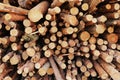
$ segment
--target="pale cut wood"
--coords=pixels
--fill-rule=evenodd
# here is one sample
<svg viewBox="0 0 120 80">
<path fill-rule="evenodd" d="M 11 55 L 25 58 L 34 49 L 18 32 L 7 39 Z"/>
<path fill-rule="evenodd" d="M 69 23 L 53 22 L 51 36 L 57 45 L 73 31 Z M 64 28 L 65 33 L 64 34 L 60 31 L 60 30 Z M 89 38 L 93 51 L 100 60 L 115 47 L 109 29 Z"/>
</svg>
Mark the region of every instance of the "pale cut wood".
<svg viewBox="0 0 120 80">
<path fill-rule="evenodd" d="M 19 63 L 21 60 L 21 59 L 20 55 L 16 55 L 14 52 L 14 54 L 10 59 L 10 61 L 11 65 L 15 65 Z"/>
<path fill-rule="evenodd" d="M 10 35 L 13 36 L 18 36 L 19 34 L 19 30 L 14 28 L 15 29 L 11 29 L 10 31 Z"/>
<path fill-rule="evenodd" d="M 103 39 L 99 38 L 97 40 L 97 44 L 99 45 L 103 45 Z"/>
<path fill-rule="evenodd" d="M 111 33 L 106 36 L 108 42 L 111 43 L 117 43 L 118 41 L 118 35 L 114 33 Z"/>
<path fill-rule="evenodd" d="M 28 10 L 17 7 L 6 4 L 0 3 L 0 12 L 9 12 L 23 15 L 27 15 L 28 14 Z"/>
<path fill-rule="evenodd" d="M 90 51 L 89 47 L 85 46 L 81 46 L 80 49 L 81 51 L 86 53 Z"/>
<path fill-rule="evenodd" d="M 108 47 L 112 49 L 116 49 L 117 45 L 114 43 L 111 44 L 110 42 L 108 45 Z"/>
<path fill-rule="evenodd" d="M 22 48 L 20 44 L 14 43 L 12 43 L 11 46 L 12 50 L 15 51 L 20 50 Z"/>
<path fill-rule="evenodd" d="M 108 77 L 108 73 L 106 73 L 104 69 L 99 65 L 100 64 L 95 61 L 93 61 L 94 66 L 96 70 L 101 78 L 102 79 L 107 79 Z"/>
<path fill-rule="evenodd" d="M 74 55 L 73 53 L 69 53 L 68 58 L 70 59 L 68 60 L 73 60 L 75 56 Z"/>
<path fill-rule="evenodd" d="M 100 56 L 105 62 L 110 63 L 112 62 L 113 58 L 113 56 L 108 54 L 107 52 L 101 52 Z"/>
<path fill-rule="evenodd" d="M 41 54 L 40 52 L 36 52 L 36 54 L 31 58 L 31 62 L 36 63 L 39 61 Z"/>
<path fill-rule="evenodd" d="M 82 62 L 80 58 L 77 58 L 76 62 L 76 66 L 79 67 L 83 66 L 82 65 Z"/>
<path fill-rule="evenodd" d="M 85 31 L 84 31 L 80 34 L 80 38 L 82 41 L 86 41 L 89 40 L 90 36 L 89 32 Z"/>
<path fill-rule="evenodd" d="M 90 75 L 90 73 L 91 72 L 88 71 L 84 72 L 84 75 L 87 77 L 91 76 Z"/>
<path fill-rule="evenodd" d="M 120 44 L 117 44 L 117 50 L 120 50 Z"/>
<path fill-rule="evenodd" d="M 80 71 L 84 73 L 85 72 L 87 71 L 87 67 L 83 65 L 80 67 Z"/>
<path fill-rule="evenodd" d="M 93 34 L 97 33 L 98 34 L 103 34 L 106 29 L 106 25 L 104 24 L 95 24 L 95 26 L 92 26 L 88 28 L 89 32 Z"/>
<path fill-rule="evenodd" d="M 48 8 L 48 13 L 54 16 L 55 14 L 59 14 L 61 12 L 61 8 L 57 6 L 53 8 Z"/>
<path fill-rule="evenodd" d="M 104 1 L 105 0 L 90 0 L 89 4 L 90 2 L 89 12 L 91 13 L 97 10 L 97 5 Z"/>
<path fill-rule="evenodd" d="M 23 72 L 22 75 L 23 77 L 27 77 L 27 73 Z"/>
<path fill-rule="evenodd" d="M 67 41 L 62 41 L 61 46 L 61 47 L 66 48 L 68 47 L 68 42 Z"/>
<path fill-rule="evenodd" d="M 45 19 L 49 21 L 50 21 L 54 20 L 53 16 L 50 14 L 46 14 Z"/>
<path fill-rule="evenodd" d="M 35 24 L 28 19 L 24 19 L 23 21 L 23 25 L 26 27 L 29 27 L 34 25 Z"/>
<path fill-rule="evenodd" d="M 45 35 L 47 31 L 47 28 L 42 26 L 41 25 L 38 29 L 38 31 L 41 35 Z"/>
<path fill-rule="evenodd" d="M 4 70 L 0 75 L 0 80 L 4 80 L 2 79 L 11 71 L 13 70 L 11 69 L 6 69 L 8 70 Z"/>
<path fill-rule="evenodd" d="M 96 49 L 96 45 L 94 44 L 90 44 L 89 46 L 90 50 L 95 50 Z"/>
<path fill-rule="evenodd" d="M 58 7 L 62 5 L 66 0 L 53 0 L 52 5 L 51 3 L 51 7 L 55 7 L 58 6 Z"/>
<path fill-rule="evenodd" d="M 103 23 L 107 21 L 107 17 L 104 15 L 102 15 L 98 17 L 97 20 L 99 22 L 103 22 Z"/>
<path fill-rule="evenodd" d="M 34 48 L 30 47 L 26 49 L 26 52 L 28 56 L 33 57 L 35 55 L 35 51 Z"/>
<path fill-rule="evenodd" d="M 51 57 L 54 53 L 52 49 L 49 49 L 45 51 L 44 54 L 46 57 Z"/>
<path fill-rule="evenodd" d="M 99 60 L 100 65 L 104 68 L 104 69 L 111 77 L 113 80 L 119 80 L 120 78 L 119 74 L 120 76 L 120 72 L 117 71 L 114 67 L 100 59 Z"/>
<path fill-rule="evenodd" d="M 62 13 L 60 15 L 63 20 L 73 26 L 77 26 L 79 22 L 78 21 L 77 17 L 73 15 Z"/>
<path fill-rule="evenodd" d="M 51 34 L 50 40 L 54 42 L 57 41 L 57 38 L 55 34 L 53 34 L 52 36 Z"/>
<path fill-rule="evenodd" d="M 50 25 L 53 26 L 57 26 L 57 23 L 55 19 L 54 21 L 52 21 Z"/>
<path fill-rule="evenodd" d="M 29 72 L 28 74 L 31 78 L 34 74 L 33 72 Z"/>
<path fill-rule="evenodd" d="M 78 70 L 75 66 L 74 64 L 74 68 L 72 65 L 73 69 L 72 70 L 72 75 L 77 76 L 78 72 Z"/>
<path fill-rule="evenodd" d="M 90 60 L 86 59 L 83 61 L 85 65 L 88 69 L 91 69 L 93 66 L 92 62 Z"/>
<path fill-rule="evenodd" d="M 88 77 L 87 77 L 83 75 L 82 78 L 82 80 L 88 80 Z"/>
<path fill-rule="evenodd" d="M 104 15 L 108 18 L 113 19 L 118 19 L 120 17 L 119 14 L 120 13 L 115 12 L 113 13 L 107 13 Z"/>
<path fill-rule="evenodd" d="M 97 19 L 98 18 L 94 18 L 90 21 L 86 22 L 86 26 L 89 26 L 94 25 L 98 22 Z"/>
<path fill-rule="evenodd" d="M 79 13 L 79 9 L 77 7 L 73 7 L 70 9 L 70 13 L 73 15 L 77 15 Z"/>
<path fill-rule="evenodd" d="M 115 64 L 117 68 L 118 71 L 120 71 L 120 64 L 115 62 Z"/>
<path fill-rule="evenodd" d="M 10 0 L 3 0 L 3 3 L 6 4 L 10 4 L 9 1 Z"/>
<path fill-rule="evenodd" d="M 58 56 L 54 56 L 54 58 L 57 63 L 60 67 L 61 69 L 65 69 L 66 68 L 66 64 L 63 62 L 58 58 L 56 57 Z"/>
<path fill-rule="evenodd" d="M 38 72 L 40 76 L 44 76 L 47 72 L 48 68 L 49 70 L 50 64 L 51 63 L 47 62 L 38 70 Z"/>
<path fill-rule="evenodd" d="M 50 33 L 54 33 L 58 32 L 58 28 L 56 26 L 52 26 L 50 30 Z"/>
<path fill-rule="evenodd" d="M 68 69 L 66 75 L 66 79 L 68 80 L 72 80 L 72 77 L 71 70 Z"/>
<path fill-rule="evenodd" d="M 7 76 L 2 80 L 11 80 L 13 79 L 9 76 Z"/>
<path fill-rule="evenodd" d="M 87 11 L 89 8 L 89 4 L 88 3 L 84 3 L 81 5 L 81 9 L 84 11 Z"/>
<path fill-rule="evenodd" d="M 96 50 L 91 51 L 92 54 L 97 57 L 101 54 L 99 50 L 96 49 Z"/>
<path fill-rule="evenodd" d="M 4 15 L 4 19 L 7 21 L 23 21 L 26 17 L 25 16 L 12 13 L 8 13 Z"/>
<path fill-rule="evenodd" d="M 19 66 L 18 67 L 17 73 L 20 74 L 24 75 L 28 74 L 24 72 L 24 68 L 31 62 L 29 61 L 25 62 L 27 63 L 23 63 Z"/>
<path fill-rule="evenodd" d="M 91 14 L 88 14 L 84 16 L 83 19 L 85 22 L 92 21 L 93 17 Z"/>
<path fill-rule="evenodd" d="M 114 26 L 110 26 L 110 28 L 109 26 L 107 30 L 108 32 L 109 33 L 113 33 L 114 31 Z"/>
<path fill-rule="evenodd" d="M 49 44 L 50 42 L 51 41 L 47 38 L 45 39 L 44 40 L 45 44 Z"/>
<path fill-rule="evenodd" d="M 97 75 L 97 73 L 94 69 L 90 69 L 89 71 L 91 76 L 94 77 L 98 76 Z"/>
<path fill-rule="evenodd" d="M 29 61 L 24 67 L 23 71 L 25 72 L 23 73 L 27 73 L 25 74 L 29 73 L 29 72 L 34 70 L 34 63 Z"/>
<path fill-rule="evenodd" d="M 50 75 L 54 74 L 53 68 L 49 68 L 47 71 L 47 74 Z"/>
<path fill-rule="evenodd" d="M 7 25 L 6 24 L 5 29 L 8 31 L 10 31 L 11 27 Z M 0 28 L 2 28 L 1 26 Z"/>
<path fill-rule="evenodd" d="M 68 40 L 69 46 L 74 47 L 76 44 L 74 40 L 70 39 L 69 42 Z"/>
<path fill-rule="evenodd" d="M 74 53 L 75 49 L 74 51 L 74 48 L 70 47 L 68 50 L 69 53 Z"/>
<path fill-rule="evenodd" d="M 61 75 L 59 70 L 52 56 L 51 58 L 50 56 L 49 60 L 51 65 L 53 69 L 56 80 L 64 80 Z"/>
<path fill-rule="evenodd" d="M 97 40 L 96 39 L 96 38 L 92 36 L 91 38 L 90 36 L 89 43 L 91 44 L 95 44 Z"/>
<path fill-rule="evenodd" d="M 6 54 L 2 59 L 3 62 L 7 62 L 13 55 L 15 53 L 12 52 L 10 52 Z"/>
<path fill-rule="evenodd" d="M 36 63 L 35 64 L 35 68 L 38 69 L 42 67 L 47 61 L 47 58 L 40 58 L 40 60 Z"/>
<path fill-rule="evenodd" d="M 25 50 L 23 53 L 22 51 L 22 58 L 23 60 L 27 60 L 29 56 L 27 54 Z"/>
<path fill-rule="evenodd" d="M 56 46 L 57 45 L 53 42 L 50 42 L 48 45 L 49 49 L 54 49 Z"/>
<path fill-rule="evenodd" d="M 6 64 L 2 63 L 1 65 L 0 63 L 0 74 L 3 72 L 6 67 Z"/>
<path fill-rule="evenodd" d="M 30 10 L 28 13 L 28 18 L 33 22 L 38 22 L 42 17 L 43 19 L 43 16 L 47 9 L 49 4 L 47 1 L 43 1 L 41 2 L 31 9 Z"/>
<path fill-rule="evenodd" d="M 118 63 L 120 62 L 118 61 L 119 60 L 120 52 L 116 50 L 114 50 L 114 52 L 112 55 L 114 57 L 114 61 L 116 61 Z M 117 60 L 118 59 L 118 60 Z"/>
<path fill-rule="evenodd" d="M 107 4 L 103 6 L 98 10 L 101 12 L 113 12 L 119 10 L 120 7 L 119 3 L 111 4 L 107 3 L 109 4 Z"/>
<path fill-rule="evenodd" d="M 63 27 L 62 32 L 64 35 L 68 35 L 73 34 L 74 30 L 72 27 L 66 27 L 68 28 L 64 28 Z"/>
</svg>

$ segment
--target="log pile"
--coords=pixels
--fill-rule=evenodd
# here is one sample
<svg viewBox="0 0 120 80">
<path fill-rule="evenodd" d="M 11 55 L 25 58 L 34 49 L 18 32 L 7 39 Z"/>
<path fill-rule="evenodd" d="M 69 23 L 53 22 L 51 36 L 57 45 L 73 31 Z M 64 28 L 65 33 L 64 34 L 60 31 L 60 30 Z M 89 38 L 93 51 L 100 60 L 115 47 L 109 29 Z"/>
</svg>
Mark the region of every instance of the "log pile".
<svg viewBox="0 0 120 80">
<path fill-rule="evenodd" d="M 1 0 L 0 3 L 0 80 L 120 80 L 120 27 L 119 29 L 120 23 L 120 0 Z"/>
</svg>

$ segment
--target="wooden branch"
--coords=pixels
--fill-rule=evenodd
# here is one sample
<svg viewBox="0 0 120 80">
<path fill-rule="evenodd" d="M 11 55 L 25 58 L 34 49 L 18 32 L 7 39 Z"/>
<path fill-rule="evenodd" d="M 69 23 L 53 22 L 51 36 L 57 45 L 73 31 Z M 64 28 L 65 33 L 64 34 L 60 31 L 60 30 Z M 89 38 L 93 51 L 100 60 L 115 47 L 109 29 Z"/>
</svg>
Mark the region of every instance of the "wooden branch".
<svg viewBox="0 0 120 80">
<path fill-rule="evenodd" d="M 23 15 L 27 15 L 28 14 L 28 10 L 20 8 L 6 4 L 0 3 L 0 12 L 9 12 Z"/>
<path fill-rule="evenodd" d="M 26 17 L 25 16 L 12 13 L 9 13 L 4 15 L 4 19 L 7 21 L 23 21 Z"/>
<path fill-rule="evenodd" d="M 5 65 L 4 63 L 0 65 L 0 74 L 3 72 L 6 67 L 6 63 Z"/>
<path fill-rule="evenodd" d="M 51 58 L 50 56 L 49 60 L 51 65 L 53 69 L 56 80 L 64 80 L 61 75 L 57 66 L 52 56 Z"/>
<path fill-rule="evenodd" d="M 102 79 L 107 79 L 108 77 L 108 73 L 106 73 L 104 69 L 95 61 L 93 61 L 94 66 L 96 70 L 101 78 Z"/>
<path fill-rule="evenodd" d="M 2 59 L 3 62 L 7 62 L 13 55 L 14 53 L 13 52 L 9 52 L 9 53 L 5 55 Z"/>
<path fill-rule="evenodd" d="M 114 67 L 107 63 L 102 60 L 99 59 L 99 62 L 100 64 L 104 69 L 111 77 L 112 79 L 119 80 L 120 78 L 119 74 L 120 76 L 120 74 Z"/>
<path fill-rule="evenodd" d="M 66 68 L 66 64 L 61 61 L 61 60 L 56 57 L 58 56 L 54 56 L 55 61 L 57 62 L 61 69 L 65 69 Z"/>
</svg>

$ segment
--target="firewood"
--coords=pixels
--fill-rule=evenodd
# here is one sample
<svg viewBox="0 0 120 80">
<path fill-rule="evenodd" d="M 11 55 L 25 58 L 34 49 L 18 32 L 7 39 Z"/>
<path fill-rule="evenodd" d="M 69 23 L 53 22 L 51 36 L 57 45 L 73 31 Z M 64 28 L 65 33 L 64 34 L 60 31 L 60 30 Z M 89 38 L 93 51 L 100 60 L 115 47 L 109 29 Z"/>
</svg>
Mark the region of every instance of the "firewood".
<svg viewBox="0 0 120 80">
<path fill-rule="evenodd" d="M 108 77 L 108 75 L 100 65 L 95 61 L 93 62 L 96 70 L 101 78 L 102 79 L 107 79 Z"/>
<path fill-rule="evenodd" d="M 62 13 L 60 14 L 62 19 L 66 22 L 73 26 L 79 25 L 78 24 L 78 19 L 76 18 L 77 17 L 69 14 Z"/>
<path fill-rule="evenodd" d="M 49 62 L 45 63 L 38 71 L 38 72 L 40 76 L 44 76 L 47 72 L 48 68 L 49 70 L 50 64 Z"/>
<path fill-rule="evenodd" d="M 44 0 L 2 0 L 0 4 L 0 80 L 19 80 L 17 79 L 24 80 L 86 80 L 90 79 L 101 80 L 120 80 L 119 74 L 120 68 L 120 45 L 119 41 L 120 35 L 120 28 L 119 30 L 120 22 L 120 0 Z"/>
<path fill-rule="evenodd" d="M 47 1 L 42 1 L 44 2 L 41 2 L 31 9 L 28 13 L 28 18 L 33 22 L 38 22 L 42 17 L 43 19 L 43 16 L 47 9 L 49 4 Z M 39 18 L 38 16 L 39 14 Z M 44 9 L 43 10 L 43 8 L 44 8 Z"/>
<path fill-rule="evenodd" d="M 120 76 L 120 74 L 114 67 L 107 63 L 102 60 L 99 60 L 100 65 L 103 67 L 106 72 L 110 75 L 112 79 L 119 80 L 120 78 L 119 74 Z"/>
<path fill-rule="evenodd" d="M 25 19 L 26 17 L 21 15 L 10 13 L 9 14 L 5 14 L 4 17 L 5 20 L 8 21 L 21 21 Z"/>
<path fill-rule="evenodd" d="M 0 11 L 1 12 L 9 12 L 19 14 L 23 15 L 27 15 L 28 14 L 28 10 L 20 8 L 6 4 L 0 3 L 0 8 L 1 6 Z"/>
<path fill-rule="evenodd" d="M 47 61 L 47 58 L 42 58 L 36 63 L 35 64 L 35 68 L 38 69 L 44 65 Z"/>
<path fill-rule="evenodd" d="M 61 75 L 58 68 L 57 69 L 57 65 L 56 65 L 54 60 L 51 56 L 49 59 L 49 60 L 54 72 L 56 78 L 57 80 L 61 79 L 59 80 L 64 80 Z"/>
</svg>

